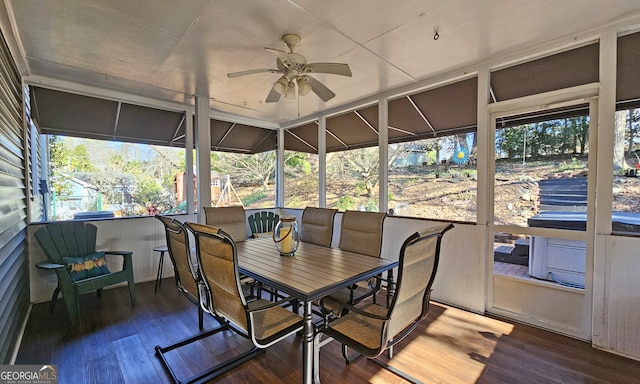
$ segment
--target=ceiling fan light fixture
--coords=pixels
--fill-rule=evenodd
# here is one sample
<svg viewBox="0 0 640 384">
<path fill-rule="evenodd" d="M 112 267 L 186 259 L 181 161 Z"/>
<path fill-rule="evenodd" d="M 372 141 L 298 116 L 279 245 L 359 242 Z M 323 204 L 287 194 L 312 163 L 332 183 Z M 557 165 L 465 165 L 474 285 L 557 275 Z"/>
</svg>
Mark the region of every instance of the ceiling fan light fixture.
<svg viewBox="0 0 640 384">
<path fill-rule="evenodd" d="M 308 81 L 306 77 L 298 77 L 296 81 L 300 95 L 303 96 L 307 95 L 312 90 L 312 86 L 308 83 Z"/>
<path fill-rule="evenodd" d="M 287 88 L 286 87 L 286 92 L 283 96 L 287 99 L 294 100 L 296 99 L 296 88 L 294 84 L 292 83 L 291 82 Z"/>
<path fill-rule="evenodd" d="M 287 78 L 283 76 L 277 80 L 273 85 L 273 89 L 281 95 L 286 95 L 288 86 L 289 86 L 289 82 Z"/>
</svg>

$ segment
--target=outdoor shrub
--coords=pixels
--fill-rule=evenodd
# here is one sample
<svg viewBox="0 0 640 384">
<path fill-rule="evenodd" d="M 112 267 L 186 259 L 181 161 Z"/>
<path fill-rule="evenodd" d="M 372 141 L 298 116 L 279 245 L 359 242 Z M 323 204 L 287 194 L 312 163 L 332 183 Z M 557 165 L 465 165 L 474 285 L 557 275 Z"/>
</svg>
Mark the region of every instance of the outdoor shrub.
<svg viewBox="0 0 640 384">
<path fill-rule="evenodd" d="M 345 211 L 353 208 L 356 202 L 354 198 L 350 196 L 344 196 L 339 198 L 335 204 L 336 208 L 341 211 Z"/>
<path fill-rule="evenodd" d="M 366 204 L 365 206 L 365 210 L 367 211 L 376 212 L 378 209 L 378 205 L 379 207 L 378 201 L 373 200 L 369 200 Z"/>
<path fill-rule="evenodd" d="M 355 194 L 360 195 L 367 193 L 366 185 L 365 182 L 360 181 L 356 183 L 354 189 Z"/>
<path fill-rule="evenodd" d="M 260 190 L 258 191 L 253 193 L 242 198 L 241 199 L 242 203 L 244 206 L 248 206 L 266 197 L 267 193 L 261 190 Z"/>
</svg>

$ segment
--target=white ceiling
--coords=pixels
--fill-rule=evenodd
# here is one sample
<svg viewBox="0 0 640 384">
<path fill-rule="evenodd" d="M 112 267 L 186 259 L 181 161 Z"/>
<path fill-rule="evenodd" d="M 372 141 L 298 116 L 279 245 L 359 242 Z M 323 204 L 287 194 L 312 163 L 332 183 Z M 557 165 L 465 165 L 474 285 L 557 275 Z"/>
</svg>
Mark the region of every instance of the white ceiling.
<svg viewBox="0 0 640 384">
<path fill-rule="evenodd" d="M 279 40 L 284 33 L 297 33 L 303 38 L 296 52 L 304 55 L 309 62 L 341 62 L 350 64 L 353 76 L 313 75 L 338 95 L 325 104 L 313 92 L 299 99 L 300 116 L 311 115 L 441 74 L 464 68 L 556 39 L 566 37 L 639 15 L 640 7 L 638 0 L 366 0 L 191 0 L 187 1 L 165 0 L 4 0 L 12 32 L 3 24 L 4 34 L 13 35 L 19 46 L 27 77 L 56 79 L 173 102 L 193 104 L 193 95 L 209 95 L 213 109 L 277 124 L 284 124 L 298 117 L 298 102 L 281 98 L 278 103 L 264 103 L 265 98 L 279 74 L 263 73 L 229 79 L 227 73 L 258 68 L 275 68 L 276 56 L 263 47 L 285 48 Z M 439 39 L 432 38 L 438 28 Z"/>
</svg>

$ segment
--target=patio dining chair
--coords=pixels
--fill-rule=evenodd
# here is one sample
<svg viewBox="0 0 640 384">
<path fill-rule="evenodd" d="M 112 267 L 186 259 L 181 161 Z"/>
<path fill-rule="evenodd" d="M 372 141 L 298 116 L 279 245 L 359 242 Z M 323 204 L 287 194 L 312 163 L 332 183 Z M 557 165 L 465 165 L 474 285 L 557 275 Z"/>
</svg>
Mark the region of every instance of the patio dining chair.
<svg viewBox="0 0 640 384">
<path fill-rule="evenodd" d="M 448 231 L 453 228 L 453 224 L 445 224 L 414 233 L 405 240 L 401 248 L 399 258 L 398 276 L 391 302 L 387 307 L 372 303 L 356 306 L 346 305 L 349 311 L 346 315 L 326 323 L 316 336 L 314 353 L 317 359 L 319 347 L 334 339 L 342 343 L 342 353 L 347 365 L 361 355 L 366 357 L 410 382 L 418 382 L 416 379 L 375 358 L 387 350 L 389 359 L 393 359 L 393 347 L 411 333 L 428 314 L 430 297 L 439 262 L 442 237 Z M 354 349 L 355 354 L 349 355 L 348 348 Z M 321 341 L 322 334 L 326 335 L 330 338 Z"/>
<path fill-rule="evenodd" d="M 199 303 L 208 301 L 208 298 L 201 298 L 201 295 L 205 293 L 202 287 L 202 278 L 200 277 L 197 265 L 197 259 L 191 251 L 189 243 L 189 238 L 187 230 L 181 222 L 173 218 L 157 215 L 155 217 L 162 223 L 165 229 L 166 241 L 168 252 L 173 266 L 176 285 L 179 291 L 190 301 L 198 307 L 198 326 L 201 331 L 203 328 L 203 314 L 205 306 L 203 306 Z"/>
<path fill-rule="evenodd" d="M 386 213 L 347 210 L 342 216 L 339 246 L 340 249 L 366 255 L 373 257 L 380 257 L 382 241 L 383 225 L 386 217 Z M 376 301 L 376 294 L 380 291 L 383 278 L 379 277 L 363 281 L 332 294 L 323 301 L 323 310 L 332 312 L 336 315 L 340 315 L 343 311 L 342 303 L 355 304 L 368 297 L 372 297 L 374 304 Z M 388 290 L 392 288 L 393 281 L 387 281 Z"/>
<path fill-rule="evenodd" d="M 205 214 L 205 224 L 222 229 L 236 242 L 240 242 L 248 240 L 247 225 L 247 217 L 243 206 L 231 206 L 227 207 L 203 207 Z M 248 276 L 242 276 L 242 284 L 249 296 L 260 296 L 263 286 Z"/>
<path fill-rule="evenodd" d="M 300 240 L 303 242 L 310 243 L 327 247 L 331 246 L 333 231 L 333 222 L 337 209 L 320 208 L 312 207 L 306 207 L 303 212 L 301 223 L 301 231 Z"/>
<path fill-rule="evenodd" d="M 203 279 L 204 287 L 211 300 L 201 305 L 208 305 L 208 310 L 221 325 L 214 330 L 218 332 L 230 330 L 250 340 L 253 345 L 250 349 L 234 356 L 188 379 L 187 382 L 204 382 L 218 376 L 258 355 L 266 348 L 301 330 L 304 318 L 280 306 L 291 301 L 289 298 L 275 302 L 259 299 L 247 302 L 241 287 L 236 245 L 232 238 L 222 230 L 211 226 L 193 223 L 186 223 L 186 227 L 194 234 L 199 271 Z M 179 381 L 164 356 L 166 349 L 158 352 L 175 381 Z"/>
<path fill-rule="evenodd" d="M 236 242 L 244 241 L 248 239 L 247 228 L 247 219 L 244 208 L 241 206 L 230 206 L 228 207 L 203 207 L 205 215 L 205 224 L 213 226 L 223 229 Z"/>
</svg>

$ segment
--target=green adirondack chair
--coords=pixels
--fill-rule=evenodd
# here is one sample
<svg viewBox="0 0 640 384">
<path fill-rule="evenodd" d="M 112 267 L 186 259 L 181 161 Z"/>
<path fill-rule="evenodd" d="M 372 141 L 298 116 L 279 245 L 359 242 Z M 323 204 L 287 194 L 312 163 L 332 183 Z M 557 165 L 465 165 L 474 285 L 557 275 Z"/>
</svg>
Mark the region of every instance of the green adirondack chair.
<svg viewBox="0 0 640 384">
<path fill-rule="evenodd" d="M 273 212 L 267 211 L 259 211 L 249 216 L 248 219 L 249 225 L 251 229 L 253 237 L 257 237 L 263 234 L 271 233 L 279 220 L 279 215 Z"/>
<path fill-rule="evenodd" d="M 72 325 L 80 323 L 79 295 L 87 292 L 96 291 L 99 298 L 102 293 L 102 288 L 108 286 L 127 281 L 132 304 L 135 304 L 135 291 L 131 251 L 102 251 L 96 252 L 96 243 L 97 227 L 93 224 L 82 222 L 57 222 L 50 223 L 34 232 L 34 236 L 44 251 L 47 257 L 47 261 L 36 264 L 38 268 L 56 271 L 58 283 L 50 301 L 49 311 L 52 313 L 59 294 L 62 293 Z M 123 256 L 123 267 L 121 271 L 110 272 L 106 265 L 105 254 Z"/>
</svg>

